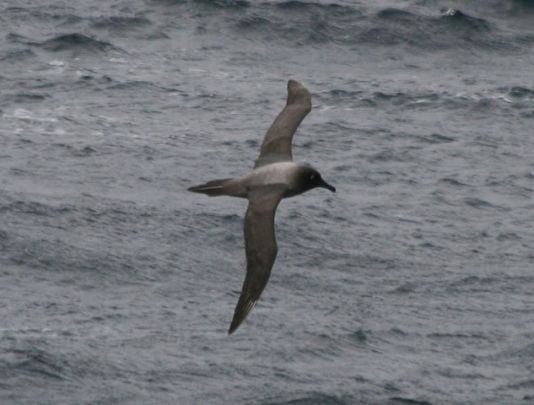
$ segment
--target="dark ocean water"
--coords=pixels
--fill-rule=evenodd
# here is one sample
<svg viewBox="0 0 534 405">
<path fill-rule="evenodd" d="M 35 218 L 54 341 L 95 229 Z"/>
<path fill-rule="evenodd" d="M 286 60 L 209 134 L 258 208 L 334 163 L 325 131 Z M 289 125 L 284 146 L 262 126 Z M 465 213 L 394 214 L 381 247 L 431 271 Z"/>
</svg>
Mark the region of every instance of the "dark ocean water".
<svg viewBox="0 0 534 405">
<path fill-rule="evenodd" d="M 12 404 L 533 404 L 534 394 L 534 2 L 495 0 L 439 1 L 428 0 L 378 1 L 113 0 L 107 1 L 2 0 L 0 7 L 0 404 Z M 270 282 L 255 310 L 234 336 L 226 333 L 244 276 L 242 220 L 247 202 L 228 198 L 212 199 L 186 192 L 186 188 L 213 178 L 241 175 L 251 167 L 266 129 L 284 104 L 287 78 L 299 79 L 312 91 L 314 108 L 295 136 L 294 157 L 315 165 L 339 191 L 334 195 L 320 189 L 281 203 L 277 214 L 278 256 Z"/>
</svg>

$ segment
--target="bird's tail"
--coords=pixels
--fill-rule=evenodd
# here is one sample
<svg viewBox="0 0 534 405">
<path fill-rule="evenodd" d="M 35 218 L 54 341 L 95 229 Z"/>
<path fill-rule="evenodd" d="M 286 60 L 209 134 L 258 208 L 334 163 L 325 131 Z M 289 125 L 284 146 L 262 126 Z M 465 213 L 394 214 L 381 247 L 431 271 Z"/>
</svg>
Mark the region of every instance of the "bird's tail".
<svg viewBox="0 0 534 405">
<path fill-rule="evenodd" d="M 215 196 L 228 195 L 233 195 L 232 192 L 231 182 L 232 178 L 227 178 L 225 179 L 219 179 L 213 180 L 201 185 L 195 186 L 188 188 L 189 191 L 206 194 L 211 197 Z"/>
</svg>

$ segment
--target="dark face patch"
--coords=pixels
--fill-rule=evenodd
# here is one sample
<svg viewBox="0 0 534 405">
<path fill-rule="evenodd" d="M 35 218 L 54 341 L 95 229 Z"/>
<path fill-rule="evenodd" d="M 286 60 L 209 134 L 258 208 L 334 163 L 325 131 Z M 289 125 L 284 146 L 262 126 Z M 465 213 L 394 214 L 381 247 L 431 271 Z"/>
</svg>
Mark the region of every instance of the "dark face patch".
<svg viewBox="0 0 534 405">
<path fill-rule="evenodd" d="M 314 169 L 310 168 L 306 170 L 306 171 L 302 178 L 302 186 L 304 191 L 306 191 L 318 187 L 325 188 L 335 193 L 335 188 L 324 181 L 319 173 Z"/>
<path fill-rule="evenodd" d="M 303 190 L 309 190 L 313 188 L 317 187 L 321 184 L 322 180 L 321 175 L 315 170 L 311 168 L 307 168 L 301 175 L 300 178 L 301 186 Z"/>
<path fill-rule="evenodd" d="M 319 187 L 326 188 L 334 192 L 335 188 L 327 184 L 322 178 L 318 171 L 310 167 L 300 167 L 297 176 L 296 181 L 291 189 L 286 193 L 285 197 L 290 197 L 295 196 L 315 188 Z"/>
</svg>

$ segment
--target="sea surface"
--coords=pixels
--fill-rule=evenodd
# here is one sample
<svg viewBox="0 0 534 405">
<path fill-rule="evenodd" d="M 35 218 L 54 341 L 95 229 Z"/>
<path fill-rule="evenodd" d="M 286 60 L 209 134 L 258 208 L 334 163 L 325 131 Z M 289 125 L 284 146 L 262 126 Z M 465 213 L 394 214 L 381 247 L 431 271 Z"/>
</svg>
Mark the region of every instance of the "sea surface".
<svg viewBox="0 0 534 405">
<path fill-rule="evenodd" d="M 250 0 L 1 0 L 0 5 L 0 404 L 176 404 L 339 405 L 362 404 L 534 404 L 534 2 L 525 0 L 254 1 Z M 216 178 L 242 175 L 253 167 L 264 133 L 285 103 L 287 79 L 300 80 L 313 94 L 313 109 L 294 137 L 294 159 L 314 165 L 339 192 L 317 189 L 279 204 L 276 221 L 279 252 L 269 284 L 248 320 L 230 337 L 227 332 L 245 273 L 243 228 L 246 200 L 208 197 L 188 192 L 186 188 Z"/>
</svg>

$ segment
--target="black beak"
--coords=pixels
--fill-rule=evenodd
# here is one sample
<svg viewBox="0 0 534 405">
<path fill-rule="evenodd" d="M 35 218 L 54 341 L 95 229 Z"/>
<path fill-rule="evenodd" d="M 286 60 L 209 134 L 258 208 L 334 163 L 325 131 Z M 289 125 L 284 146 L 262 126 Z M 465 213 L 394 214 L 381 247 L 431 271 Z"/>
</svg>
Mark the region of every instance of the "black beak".
<svg viewBox="0 0 534 405">
<path fill-rule="evenodd" d="M 323 180 L 321 178 L 321 185 L 320 183 L 319 187 L 325 188 L 335 193 L 336 192 L 336 188 L 327 183 Z"/>
</svg>

